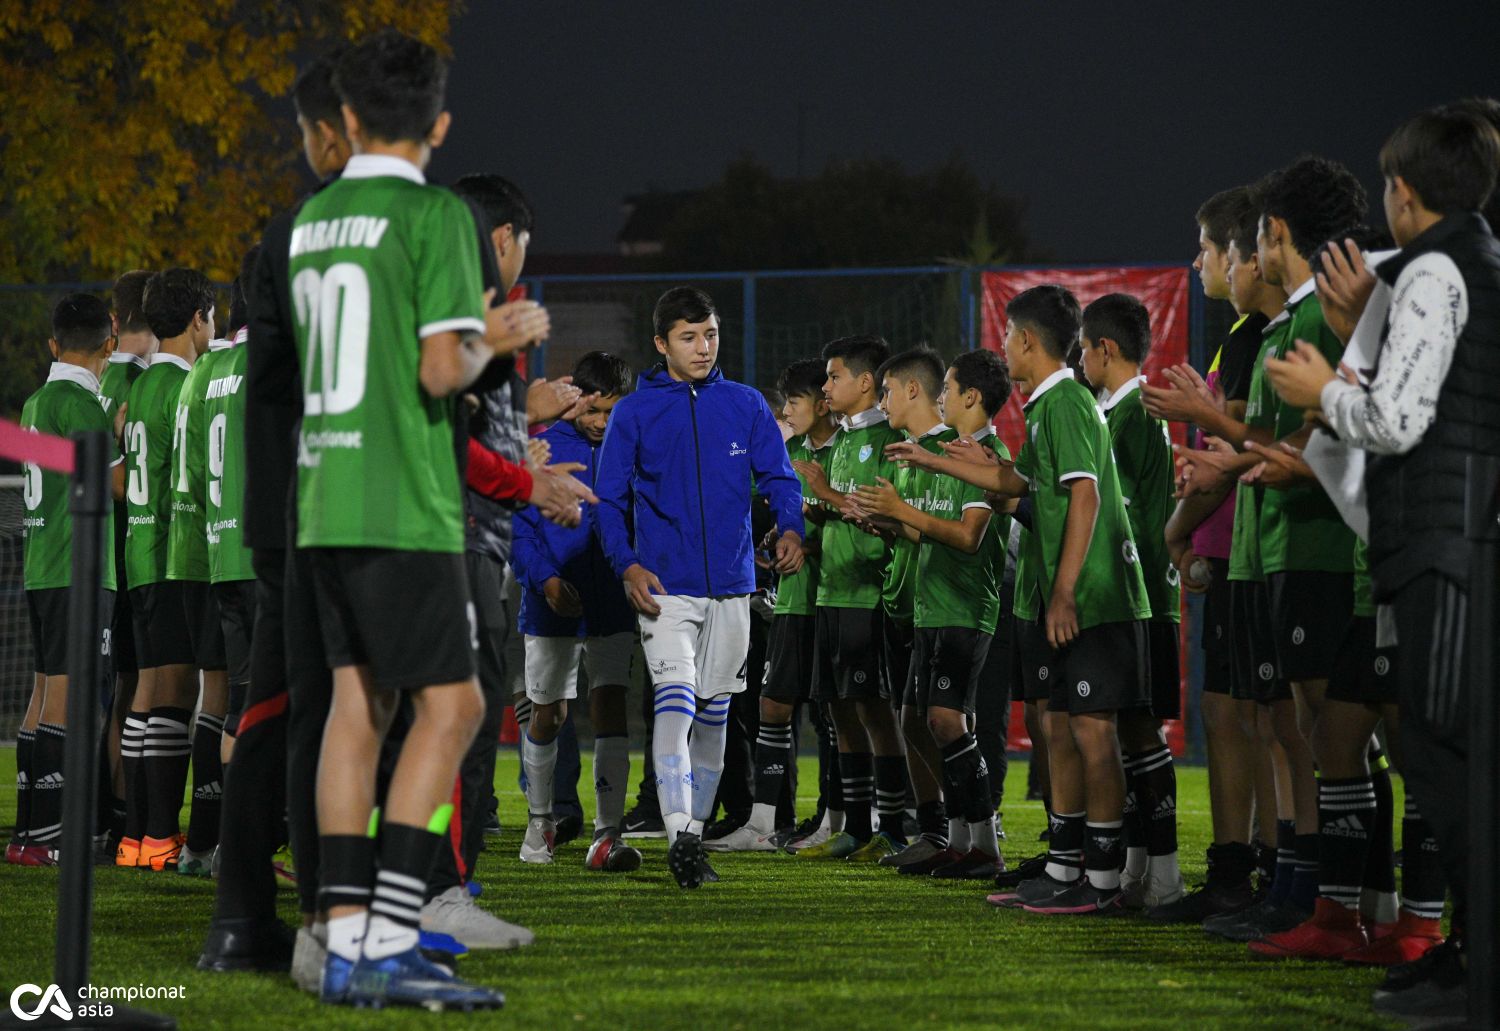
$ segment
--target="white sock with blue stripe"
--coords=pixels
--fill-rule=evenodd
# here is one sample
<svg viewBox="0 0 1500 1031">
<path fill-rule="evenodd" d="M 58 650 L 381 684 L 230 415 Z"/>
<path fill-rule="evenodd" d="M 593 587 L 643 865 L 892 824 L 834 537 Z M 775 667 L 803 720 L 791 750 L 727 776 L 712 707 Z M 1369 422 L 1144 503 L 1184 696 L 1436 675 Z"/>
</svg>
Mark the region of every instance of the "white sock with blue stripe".
<svg viewBox="0 0 1500 1031">
<path fill-rule="evenodd" d="M 689 827 L 691 808 L 689 799 L 691 779 L 691 758 L 689 750 L 689 735 L 696 713 L 696 695 L 690 686 L 679 684 L 663 684 L 655 686 L 652 746 L 653 767 L 656 780 L 659 804 L 669 843 Z"/>
<path fill-rule="evenodd" d="M 692 833 L 702 833 L 703 826 L 712 813 L 723 768 L 730 700 L 730 696 L 725 694 L 706 701 L 699 701 L 690 739 L 692 821 L 688 827 Z"/>
</svg>

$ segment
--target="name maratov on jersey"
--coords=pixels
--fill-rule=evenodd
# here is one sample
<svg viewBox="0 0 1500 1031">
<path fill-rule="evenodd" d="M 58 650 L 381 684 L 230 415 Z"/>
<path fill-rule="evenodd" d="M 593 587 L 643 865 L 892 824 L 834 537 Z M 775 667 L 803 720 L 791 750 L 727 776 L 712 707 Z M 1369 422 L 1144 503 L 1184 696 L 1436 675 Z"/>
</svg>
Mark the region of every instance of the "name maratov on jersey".
<svg viewBox="0 0 1500 1031">
<path fill-rule="evenodd" d="M 289 251 L 291 257 L 343 247 L 377 247 L 389 226 L 389 218 L 357 215 L 310 222 L 293 228 Z"/>
</svg>

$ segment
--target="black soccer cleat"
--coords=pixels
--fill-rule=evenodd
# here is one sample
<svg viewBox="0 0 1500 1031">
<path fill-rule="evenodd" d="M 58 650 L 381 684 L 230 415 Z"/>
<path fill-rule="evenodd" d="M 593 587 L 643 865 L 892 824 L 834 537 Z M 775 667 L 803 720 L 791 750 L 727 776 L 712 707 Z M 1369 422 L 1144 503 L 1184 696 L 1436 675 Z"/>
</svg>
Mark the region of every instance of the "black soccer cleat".
<svg viewBox="0 0 1500 1031">
<path fill-rule="evenodd" d="M 637 804 L 623 819 L 620 826 L 621 836 L 626 839 L 643 838 L 662 838 L 666 836 L 665 828 L 661 815 L 655 808 Z"/>
<path fill-rule="evenodd" d="M 684 832 L 679 835 L 668 850 L 668 866 L 680 888 L 688 889 L 700 887 L 704 881 L 704 868 L 707 864 L 699 835 Z"/>
<path fill-rule="evenodd" d="M 997 874 L 994 879 L 995 887 L 1002 890 L 1015 890 L 1021 883 L 1042 876 L 1049 856 L 1046 852 L 1023 860 L 1014 867 Z"/>
<path fill-rule="evenodd" d="M 706 856 L 700 862 L 699 867 L 702 883 L 717 883 L 721 880 L 719 876 L 709 863 Z"/>
</svg>

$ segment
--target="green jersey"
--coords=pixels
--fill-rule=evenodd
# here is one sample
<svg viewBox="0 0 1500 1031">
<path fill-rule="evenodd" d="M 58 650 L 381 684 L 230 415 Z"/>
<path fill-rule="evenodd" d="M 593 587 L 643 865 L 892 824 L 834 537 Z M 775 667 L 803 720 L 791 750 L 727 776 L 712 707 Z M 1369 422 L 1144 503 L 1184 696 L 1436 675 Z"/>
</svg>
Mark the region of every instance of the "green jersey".
<svg viewBox="0 0 1500 1031">
<path fill-rule="evenodd" d="M 69 474 L 42 469 L 38 464 L 24 463 L 23 493 L 24 589 L 43 590 L 70 587 L 72 569 L 72 529 Z M 120 461 L 113 433 L 113 421 L 100 394 L 100 383 L 92 372 L 80 366 L 59 362 L 52 365 L 46 383 L 23 404 L 20 426 L 25 430 L 67 438 L 78 432 L 103 431 L 110 439 L 111 465 Z M 101 561 L 104 589 L 116 590 L 113 531 L 104 533 L 104 549 Z"/>
<path fill-rule="evenodd" d="M 1016 522 L 1019 531 L 1012 612 L 1017 619 L 1033 623 L 1041 617 L 1040 586 L 1035 571 L 1035 563 L 1028 558 L 1032 547 L 1030 530 Z"/>
<path fill-rule="evenodd" d="M 168 542 L 167 579 L 204 582 L 209 580 L 208 550 L 203 502 L 206 465 L 206 433 L 203 404 L 209 381 L 228 342 L 215 340 L 194 365 L 181 388 L 175 409 L 171 483 L 171 510 Z"/>
<path fill-rule="evenodd" d="M 1266 492 L 1260 518 L 1261 563 L 1265 574 L 1287 571 L 1351 572 L 1354 536 L 1321 485 L 1314 482 Z M 1325 322 L 1316 293 L 1311 291 L 1288 306 L 1290 325 L 1279 341 L 1275 356 L 1283 359 L 1299 340 L 1313 344 L 1336 369 L 1345 348 Z M 1276 394 L 1274 434 L 1278 440 L 1298 430 L 1304 423 L 1304 410 L 1286 405 Z"/>
<path fill-rule="evenodd" d="M 304 413 L 299 439 L 298 542 L 303 547 L 359 547 L 461 554 L 464 544 L 463 506 L 451 425 L 452 401 L 429 396 L 420 386 L 421 340 L 444 332 L 484 333 L 485 323 L 475 225 L 467 205 L 447 189 L 428 185 L 415 165 L 390 156 L 355 155 L 339 179 L 306 201 L 293 224 L 289 253 L 296 342 L 303 369 Z"/>
<path fill-rule="evenodd" d="M 243 544 L 243 524 L 245 477 L 245 394 L 243 389 L 248 354 L 243 342 L 245 334 L 242 329 L 230 348 L 221 353 L 208 380 L 203 405 L 206 476 L 203 498 L 210 578 L 213 583 L 254 579 L 250 549 Z"/>
<path fill-rule="evenodd" d="M 106 412 L 112 420 L 121 403 L 125 402 L 131 387 L 148 366 L 148 359 L 135 355 L 116 352 L 110 356 L 101 377 L 99 394 L 104 404 Z"/>
<path fill-rule="evenodd" d="M 914 620 L 918 544 L 899 534 L 893 542 L 882 591 L 882 602 L 887 613 L 902 627 L 912 627 Z M 891 480 L 893 487 L 902 499 L 920 511 L 926 511 L 931 473 L 918 467 L 898 466 Z M 958 434 L 941 422 L 915 440 L 925 449 L 934 454 L 942 454 L 942 442 L 957 440 Z"/>
<path fill-rule="evenodd" d="M 993 512 L 988 521 L 977 554 L 968 554 L 924 536 L 918 548 L 916 577 L 915 626 L 919 628 L 967 627 L 994 634 L 1000 608 L 999 587 L 1003 578 L 1009 519 Z M 938 519 L 961 520 L 969 508 L 991 509 L 983 489 L 946 475 L 930 474 L 925 477 L 923 510 Z M 1010 457 L 1007 449 L 991 431 L 982 435 L 982 442 L 1006 460 Z M 959 434 L 949 430 L 955 440 Z"/>
<path fill-rule="evenodd" d="M 1264 488 L 1237 481 L 1228 573 L 1229 581 L 1264 581 L 1264 574 L 1261 563 L 1260 518 Z M 1271 428 L 1274 424 L 1275 392 L 1265 373 L 1265 360 L 1276 353 L 1290 325 L 1289 317 L 1283 313 L 1269 323 L 1263 331 L 1262 343 L 1252 369 L 1246 406 L 1245 423 L 1248 428 Z"/>
<path fill-rule="evenodd" d="M 1138 388 L 1146 380 L 1143 376 L 1130 381 L 1101 403 L 1108 425 L 1122 494 L 1132 535 L 1136 545 L 1153 618 L 1180 622 L 1180 575 L 1166 548 L 1165 527 L 1175 506 L 1174 457 L 1167 425 L 1147 414 Z"/>
<path fill-rule="evenodd" d="M 812 520 L 804 520 L 804 545 L 807 550 L 802 568 L 797 573 L 782 576 L 777 586 L 777 598 L 774 612 L 778 615 L 813 615 L 819 581 L 819 547 L 822 525 Z M 837 434 L 836 430 L 820 447 L 814 447 L 807 435 L 792 438 L 787 445 L 790 459 L 820 463 L 826 473 Z M 802 489 L 804 506 L 815 506 L 819 501 L 808 488 L 805 480 L 798 474 Z"/>
<path fill-rule="evenodd" d="M 186 360 L 176 355 L 158 352 L 130 389 L 125 428 L 127 527 L 125 565 L 129 588 L 133 589 L 166 580 L 172 496 L 173 446 L 177 401 L 191 367 Z"/>
<path fill-rule="evenodd" d="M 1131 535 L 1105 420 L 1089 390 L 1074 379 L 1071 369 L 1061 369 L 1039 385 L 1025 405 L 1026 436 L 1015 466 L 1016 472 L 1028 482 L 1033 505 L 1033 533 L 1028 537 L 1042 604 L 1049 604 L 1061 557 L 1073 480 L 1083 477 L 1095 480 L 1100 501 L 1091 540 L 1074 589 L 1078 626 L 1083 629 L 1106 623 L 1149 619 L 1151 612 L 1137 550 Z"/>
<path fill-rule="evenodd" d="M 886 568 L 892 553 L 886 542 L 833 515 L 824 525 L 821 537 L 822 556 L 816 602 L 821 607 L 872 609 L 881 604 Z M 829 460 L 828 471 L 831 488 L 841 493 L 850 493 L 860 484 L 873 485 L 879 476 L 894 482 L 897 465 L 885 457 L 885 446 L 904 439 L 903 435 L 892 429 L 880 409 L 872 408 L 843 421 Z"/>
</svg>

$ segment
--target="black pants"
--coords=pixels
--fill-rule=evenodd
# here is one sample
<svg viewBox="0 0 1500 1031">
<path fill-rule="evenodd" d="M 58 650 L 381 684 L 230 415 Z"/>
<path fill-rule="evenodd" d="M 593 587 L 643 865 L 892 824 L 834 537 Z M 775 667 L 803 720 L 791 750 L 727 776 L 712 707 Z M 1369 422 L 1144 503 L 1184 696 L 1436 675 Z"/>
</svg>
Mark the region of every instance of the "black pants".
<svg viewBox="0 0 1500 1031">
<path fill-rule="evenodd" d="M 332 700 L 332 677 L 325 654 L 313 584 L 305 552 L 289 546 L 286 557 L 282 620 L 288 700 L 286 786 L 286 813 L 290 840 L 296 864 L 300 911 L 305 914 L 316 912 L 319 878 L 319 838 L 315 796 L 322 739 Z M 289 540 L 295 541 L 296 528 L 292 524 Z M 258 640 L 271 636 L 257 633 Z M 257 674 L 252 666 L 252 683 Z"/>
<path fill-rule="evenodd" d="M 1455 924 L 1461 923 L 1467 897 L 1469 830 L 1468 718 L 1471 686 L 1466 665 L 1467 590 L 1435 573 L 1426 573 L 1406 584 L 1392 599 L 1398 634 L 1397 668 L 1400 679 L 1401 748 L 1406 786 L 1432 829 L 1455 902 Z"/>
</svg>

